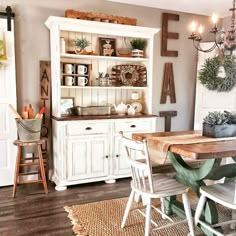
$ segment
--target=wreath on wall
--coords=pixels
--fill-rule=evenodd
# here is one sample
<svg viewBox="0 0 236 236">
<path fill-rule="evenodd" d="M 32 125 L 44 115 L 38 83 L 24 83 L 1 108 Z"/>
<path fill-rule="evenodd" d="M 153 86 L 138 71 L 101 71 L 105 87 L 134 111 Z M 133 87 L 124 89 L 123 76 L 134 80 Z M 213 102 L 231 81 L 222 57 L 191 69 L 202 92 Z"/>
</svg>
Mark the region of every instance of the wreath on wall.
<svg viewBox="0 0 236 236">
<path fill-rule="evenodd" d="M 236 68 L 235 57 L 233 56 L 224 56 L 223 61 L 221 56 L 214 56 L 216 57 L 206 59 L 206 60 L 202 68 L 199 73 L 199 79 L 202 84 L 207 88 L 210 90 L 212 90 L 220 92 L 226 92 L 231 90 L 236 84 Z M 223 74 L 223 77 L 219 76 Z"/>
</svg>

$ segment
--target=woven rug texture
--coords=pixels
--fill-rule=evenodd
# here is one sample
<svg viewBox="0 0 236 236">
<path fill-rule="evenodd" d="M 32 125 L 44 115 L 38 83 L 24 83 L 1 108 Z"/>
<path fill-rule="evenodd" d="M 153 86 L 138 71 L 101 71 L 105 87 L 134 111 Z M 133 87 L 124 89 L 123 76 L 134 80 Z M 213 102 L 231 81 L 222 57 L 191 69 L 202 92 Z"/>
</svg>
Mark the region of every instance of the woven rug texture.
<svg viewBox="0 0 236 236">
<path fill-rule="evenodd" d="M 144 226 L 145 220 L 143 216 L 136 210 L 130 212 L 127 220 L 125 228 L 121 229 L 120 226 L 128 198 L 122 198 L 118 199 L 114 199 L 80 205 L 66 206 L 65 208 L 72 223 L 75 235 L 82 236 L 144 236 Z M 149 235 L 154 236 L 187 236 L 189 231 L 187 223 L 182 223 L 182 224 L 153 232 Z M 231 210 L 225 208 L 221 206 L 217 206 L 219 213 L 219 221 L 225 220 L 229 220 L 231 216 Z M 158 213 L 152 210 L 152 219 L 157 222 L 159 226 L 163 225 L 170 222 L 167 220 L 163 220 Z M 193 207 L 196 205 L 197 199 L 190 196 L 190 203 Z M 196 230 L 196 236 L 201 236 L 205 234 L 198 227 Z M 175 221 L 178 221 L 182 219 L 176 216 L 171 218 Z M 230 226 L 226 226 L 226 231 L 232 233 L 232 230 L 228 229 Z M 159 205 L 159 201 L 155 201 L 154 205 Z M 135 202 L 132 206 L 133 208 L 138 206 Z"/>
</svg>

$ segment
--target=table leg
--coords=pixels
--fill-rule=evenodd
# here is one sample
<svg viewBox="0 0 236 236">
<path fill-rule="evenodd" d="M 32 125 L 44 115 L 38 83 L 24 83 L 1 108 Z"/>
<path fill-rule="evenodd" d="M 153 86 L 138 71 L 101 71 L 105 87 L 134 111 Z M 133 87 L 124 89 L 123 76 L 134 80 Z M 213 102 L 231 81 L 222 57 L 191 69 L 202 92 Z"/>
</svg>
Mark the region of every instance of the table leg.
<svg viewBox="0 0 236 236">
<path fill-rule="evenodd" d="M 232 210 L 232 220 L 236 220 L 236 210 Z M 231 229 L 236 229 L 236 223 L 233 223 L 230 225 Z M 236 162 L 236 157 L 232 157 L 233 161 Z M 236 194 L 236 189 L 235 191 L 235 196 Z"/>
<path fill-rule="evenodd" d="M 203 180 L 208 179 L 211 172 L 214 172 L 220 167 L 221 159 L 210 159 L 205 162 L 201 167 L 197 168 L 192 168 L 186 164 L 180 155 L 169 152 L 169 156 L 172 163 L 177 173 L 175 178 L 180 182 L 192 188 L 192 189 L 198 196 L 200 195 L 199 191 L 201 186 L 204 186 L 205 184 Z M 170 214 L 174 213 L 182 217 L 185 217 L 184 209 L 181 203 L 177 201 L 175 197 L 170 197 L 172 198 L 166 199 L 165 205 L 168 213 Z M 207 201 L 204 211 L 205 213 L 205 221 L 209 223 L 209 224 L 213 224 L 218 223 L 218 216 L 216 206 L 213 201 Z M 213 236 L 214 234 L 208 231 L 204 228 L 201 229 L 207 234 L 205 235 Z"/>
<path fill-rule="evenodd" d="M 236 220 L 236 210 L 233 210 L 232 213 L 232 220 Z M 233 223 L 230 225 L 231 229 L 236 229 L 236 223 Z"/>
</svg>

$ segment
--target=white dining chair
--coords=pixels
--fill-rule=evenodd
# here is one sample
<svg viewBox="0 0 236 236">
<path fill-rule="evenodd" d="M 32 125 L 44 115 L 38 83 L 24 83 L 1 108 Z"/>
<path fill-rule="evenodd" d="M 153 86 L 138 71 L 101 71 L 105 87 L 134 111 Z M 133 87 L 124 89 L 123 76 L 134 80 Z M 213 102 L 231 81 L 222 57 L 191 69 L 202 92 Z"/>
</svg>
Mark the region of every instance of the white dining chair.
<svg viewBox="0 0 236 236">
<path fill-rule="evenodd" d="M 149 235 L 151 231 L 159 230 L 171 226 L 181 223 L 188 222 L 188 224 L 191 236 L 194 236 L 194 230 L 193 223 L 190 206 L 187 195 L 188 187 L 178 182 L 174 179 L 166 175 L 162 174 L 152 174 L 152 170 L 150 162 L 148 149 L 147 145 L 146 140 L 142 141 L 142 142 L 129 139 L 123 136 L 123 133 L 121 140 L 126 150 L 127 156 L 127 160 L 131 168 L 132 179 L 131 182 L 131 193 L 129 197 L 122 221 L 121 228 L 124 228 L 128 215 L 131 210 L 138 210 L 145 218 L 145 236 Z M 174 222 L 169 216 L 165 214 L 164 204 L 163 201 L 165 197 L 175 196 L 181 194 L 183 201 L 186 217 L 187 219 Z M 158 222 L 154 222 L 151 218 L 151 209 L 155 209 L 159 213 L 161 214 L 162 218 L 171 221 L 171 223 L 166 224 L 163 226 L 158 226 Z M 142 199 L 143 205 L 147 206 L 146 207 L 146 212 L 141 209 L 131 209 L 133 201 L 137 198 Z M 152 199 L 160 199 L 161 203 L 160 209 L 152 205 Z M 141 152 L 144 158 L 144 162 L 139 160 L 134 158 L 137 154 Z M 153 223 L 154 227 L 151 227 Z"/>
<path fill-rule="evenodd" d="M 221 232 L 217 231 L 216 227 L 218 227 L 229 224 L 233 225 L 236 221 L 236 219 L 234 219 L 227 221 L 222 222 L 212 225 L 211 225 L 206 222 L 205 222 L 200 218 L 204 208 L 207 199 L 209 199 L 217 203 L 233 210 L 236 211 L 236 182 L 230 182 L 226 183 L 219 183 L 207 186 L 200 187 L 200 191 L 201 195 L 197 206 L 194 219 L 196 227 L 198 224 L 203 226 L 208 230 L 212 232 L 216 235 L 219 236 L 223 236 L 228 235 Z M 229 235 L 236 235 L 236 232 L 232 234 L 228 234 Z"/>
</svg>

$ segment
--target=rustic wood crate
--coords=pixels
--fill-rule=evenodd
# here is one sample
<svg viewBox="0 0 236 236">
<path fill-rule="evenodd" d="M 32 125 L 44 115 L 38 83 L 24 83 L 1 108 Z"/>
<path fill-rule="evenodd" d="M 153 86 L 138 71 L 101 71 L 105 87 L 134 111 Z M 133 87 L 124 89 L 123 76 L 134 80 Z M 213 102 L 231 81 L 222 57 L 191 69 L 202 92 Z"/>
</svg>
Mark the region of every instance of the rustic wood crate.
<svg viewBox="0 0 236 236">
<path fill-rule="evenodd" d="M 87 12 L 83 12 L 77 11 L 70 9 L 69 9 L 65 11 L 65 17 L 79 19 L 95 21 L 100 21 L 109 23 L 113 23 L 129 25 L 136 25 L 137 23 L 137 19 L 133 18 L 123 17 L 109 15 L 97 13 Z"/>
</svg>

